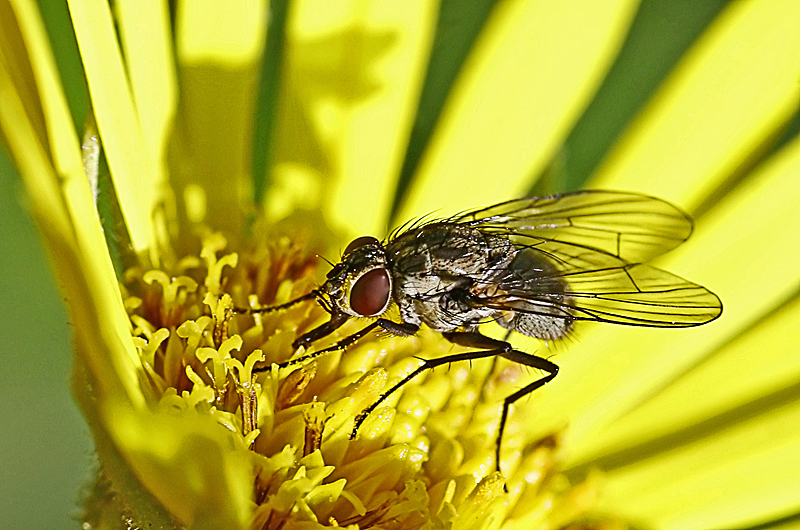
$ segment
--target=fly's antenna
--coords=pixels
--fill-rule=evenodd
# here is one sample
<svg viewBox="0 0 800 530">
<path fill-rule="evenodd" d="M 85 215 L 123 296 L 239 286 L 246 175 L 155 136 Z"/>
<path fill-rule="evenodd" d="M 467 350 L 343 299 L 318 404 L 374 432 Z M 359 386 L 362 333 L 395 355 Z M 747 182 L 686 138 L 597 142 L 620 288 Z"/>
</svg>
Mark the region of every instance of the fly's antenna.
<svg viewBox="0 0 800 530">
<path fill-rule="evenodd" d="M 336 266 L 335 265 L 332 261 L 329 260 L 325 257 L 321 255 L 317 254 L 316 253 L 316 257 L 322 259 L 332 267 Z"/>
</svg>

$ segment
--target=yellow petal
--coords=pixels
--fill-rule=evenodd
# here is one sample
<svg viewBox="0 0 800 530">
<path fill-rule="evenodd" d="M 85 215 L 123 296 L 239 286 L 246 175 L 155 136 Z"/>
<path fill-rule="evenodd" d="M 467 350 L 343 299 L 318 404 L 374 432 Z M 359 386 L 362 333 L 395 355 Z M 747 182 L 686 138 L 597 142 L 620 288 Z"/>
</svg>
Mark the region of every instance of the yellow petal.
<svg viewBox="0 0 800 530">
<path fill-rule="evenodd" d="M 794 115 L 800 95 L 798 76 L 800 69 L 800 34 L 796 30 L 800 23 L 800 4 L 791 0 L 768 0 L 760 2 L 736 2 L 729 4 L 689 52 L 602 165 L 590 186 L 597 187 L 637 190 L 669 199 L 690 209 L 696 206 L 753 154 L 762 148 L 763 143 Z"/>
<path fill-rule="evenodd" d="M 608 474 L 602 508 L 609 509 L 649 526 L 671 530 L 700 530 L 710 528 L 742 528 L 785 515 L 797 505 L 797 471 L 800 467 L 800 424 L 796 421 L 800 410 L 800 402 L 796 401 L 790 404 L 775 408 L 741 425 L 734 425 L 727 429 L 709 432 L 707 436 L 682 448 Z"/>
<path fill-rule="evenodd" d="M 371 93 L 356 105 L 345 101 L 335 106 L 320 100 L 320 120 L 324 124 L 330 159 L 334 162 L 331 188 L 321 205 L 351 235 L 368 233 L 381 235 L 386 232 L 385 217 L 390 207 L 405 148 L 408 141 L 434 31 L 438 6 L 437 2 L 400 3 L 389 0 L 344 9 L 337 3 L 327 3 L 325 10 L 317 3 L 300 4 L 297 18 L 296 38 L 312 39 L 336 28 L 349 27 L 352 33 L 342 37 L 347 42 L 336 59 L 341 83 L 348 83 L 348 78 L 363 76 L 375 84 Z M 383 53 L 378 53 L 384 42 L 388 43 Z"/>
<path fill-rule="evenodd" d="M 510 1 L 497 4 L 454 88 L 419 170 L 419 181 L 412 187 L 408 201 L 399 218 L 405 219 L 448 208 L 447 213 L 520 196 L 529 188 L 533 178 L 544 166 L 564 139 L 597 88 L 621 44 L 637 6 L 634 0 L 583 2 L 579 10 L 567 3 Z"/>
<path fill-rule="evenodd" d="M 123 49 L 133 97 L 137 114 L 144 138 L 145 145 L 161 174 L 165 171 L 165 152 L 171 132 L 177 101 L 177 82 L 173 56 L 171 26 L 167 2 L 160 0 L 144 0 L 133 2 L 121 2 L 114 5 L 118 12 L 119 34 Z"/>
<path fill-rule="evenodd" d="M 185 525 L 206 525 L 210 528 L 244 528 L 252 510 L 252 464 L 246 447 L 235 445 L 235 435 L 223 429 L 209 416 L 177 417 L 165 414 L 136 413 L 124 407 L 115 407 L 104 419 L 107 425 L 114 425 L 114 429 L 108 431 L 133 473 L 170 513 Z"/>
<path fill-rule="evenodd" d="M 128 403 L 121 401 L 106 404 L 101 410 L 95 406 L 92 391 L 84 382 L 81 367 L 77 366 L 73 390 L 86 415 L 87 421 L 92 429 L 95 445 L 102 467 L 102 476 L 110 480 L 119 498 L 115 500 L 122 508 L 123 516 L 133 517 L 130 522 L 143 526 L 172 528 L 177 520 L 181 525 L 196 527 L 205 524 L 209 528 L 244 528 L 251 511 L 252 466 L 251 455 L 241 441 L 242 437 L 222 427 L 207 415 L 195 413 L 188 402 L 173 394 L 176 409 L 167 411 L 133 410 Z M 115 509 L 102 497 L 98 509 L 102 512 Z"/>
<path fill-rule="evenodd" d="M 388 1 L 366 3 L 339 2 L 297 2 L 287 25 L 288 40 L 284 67 L 277 143 L 271 187 L 266 208 L 274 218 L 299 208 L 321 208 L 337 226 L 349 235 L 386 232 L 385 217 L 393 198 L 394 187 L 410 132 L 434 30 L 438 2 L 399 3 Z"/>
<path fill-rule="evenodd" d="M 267 18 L 267 3 L 263 0 L 248 0 L 237 4 L 223 5 L 213 0 L 184 0 L 179 3 L 176 24 L 178 24 L 176 44 L 181 60 L 189 64 L 196 64 L 206 62 L 236 64 L 248 66 L 262 54 Z"/>
<path fill-rule="evenodd" d="M 10 150 L 31 198 L 33 212 L 45 236 L 45 241 L 67 299 L 71 303 L 76 329 L 76 341 L 88 343 L 92 354 L 83 359 L 96 381 L 99 396 L 124 396 L 134 404 L 141 404 L 143 400 L 138 386 L 134 364 L 137 356 L 131 343 L 128 320 L 122 304 L 113 270 L 82 164 L 80 149 L 56 72 L 55 65 L 38 11 L 31 1 L 19 0 L 12 5 L 20 31 L 30 56 L 35 88 L 13 86 L 12 76 L 6 68 L 9 48 L 4 45 L 0 50 L 0 89 L 4 95 L 0 116 Z M 45 139 L 41 137 L 35 131 L 30 115 L 43 117 Z M 41 99 L 26 97 L 27 109 L 18 94 L 25 89 L 30 89 Z"/>
<path fill-rule="evenodd" d="M 81 55 L 95 117 L 113 182 L 134 250 L 153 249 L 154 230 L 150 223 L 150 214 L 160 198 L 160 191 L 163 180 L 146 145 L 131 93 L 118 44 L 114 23 L 107 3 L 99 0 L 68 0 L 70 14 Z"/>
<path fill-rule="evenodd" d="M 580 466 L 598 465 L 604 469 L 621 467 L 676 447 L 735 424 L 753 420 L 757 415 L 795 399 L 800 372 L 800 358 L 797 354 L 797 345 L 800 341 L 800 298 L 760 322 L 754 328 L 717 350 L 707 359 L 672 381 L 665 388 L 632 411 L 614 422 L 598 436 L 592 448 L 593 452 Z"/>
<path fill-rule="evenodd" d="M 246 448 L 231 452 L 230 434 L 209 417 L 205 422 L 148 412 L 138 381 L 138 357 L 131 340 L 129 326 L 81 160 L 80 149 L 67 109 L 38 12 L 32 2 L 17 0 L 13 7 L 26 46 L 0 46 L 0 121 L 11 153 L 27 186 L 33 211 L 43 234 L 72 317 L 77 364 L 76 390 L 95 433 L 99 452 L 102 439 L 109 438 L 114 444 L 101 449 L 118 455 L 137 479 L 173 515 L 188 523 L 197 518 L 222 521 L 224 527 L 242 527 L 249 514 L 251 475 Z M 32 93 L 41 99 L 41 108 L 34 105 L 40 100 L 27 95 L 25 108 L 8 70 L 6 58 L 10 49 L 29 51 L 34 84 Z M 37 134 L 28 115 L 42 116 Z M 137 486 L 131 484 L 124 494 L 131 495 Z M 50 150 L 40 143 L 44 132 Z M 49 153 L 59 154 L 60 160 L 51 161 Z M 13 17 L 3 22 L 17 22 Z"/>
<path fill-rule="evenodd" d="M 179 198 L 192 193 L 196 201 L 199 190 L 205 192 L 205 221 L 216 229 L 229 234 L 244 234 L 244 215 L 230 215 L 247 209 L 253 200 L 249 181 L 254 105 L 268 18 L 267 2 L 263 0 L 229 3 L 205 0 L 177 2 L 175 25 L 175 42 L 180 78 L 180 101 L 170 153 L 170 185 Z M 183 252 L 182 241 L 177 241 L 178 251 Z"/>
<path fill-rule="evenodd" d="M 800 171 L 800 140 L 795 140 L 739 188 L 702 219 L 691 239 L 659 264 L 708 287 L 719 295 L 724 304 L 724 313 L 718 321 L 699 328 L 683 330 L 624 329 L 595 326 L 578 335 L 579 345 L 555 360 L 564 369 L 542 400 L 542 424 L 563 423 L 563 418 L 571 418 L 575 436 L 574 459 L 580 460 L 598 444 L 598 431 L 621 414 L 631 409 L 650 393 L 660 388 L 715 351 L 718 346 L 767 314 L 793 292 L 800 281 L 800 270 L 795 266 L 800 258 L 800 238 L 794 237 L 800 192 L 796 177 Z M 679 417 L 667 417 L 663 421 L 680 423 Z"/>
</svg>

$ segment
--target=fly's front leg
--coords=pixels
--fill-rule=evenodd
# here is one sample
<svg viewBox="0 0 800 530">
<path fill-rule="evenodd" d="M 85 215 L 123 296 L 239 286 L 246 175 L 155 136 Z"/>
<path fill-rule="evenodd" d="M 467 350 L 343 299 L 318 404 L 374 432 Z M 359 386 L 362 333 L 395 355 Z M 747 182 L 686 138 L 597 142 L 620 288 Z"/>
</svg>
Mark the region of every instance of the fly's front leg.
<svg viewBox="0 0 800 530">
<path fill-rule="evenodd" d="M 318 290 L 314 290 L 290 301 L 276 306 L 252 307 L 235 307 L 234 312 L 242 314 L 263 314 L 287 309 L 304 301 L 314 299 L 320 299 L 320 293 Z"/>
<path fill-rule="evenodd" d="M 375 329 L 379 327 L 393 334 L 402 336 L 413 335 L 419 330 L 419 326 L 415 326 L 403 323 L 396 323 L 386 319 L 380 318 L 358 331 L 342 339 L 331 346 L 317 351 L 312 352 L 302 357 L 288 361 L 279 365 L 280 367 L 284 367 L 300 363 L 319 356 L 323 354 L 345 349 L 365 336 Z"/>
<path fill-rule="evenodd" d="M 444 337 L 453 343 L 469 347 L 480 348 L 495 348 L 491 352 L 513 362 L 545 371 L 547 375 L 523 387 L 505 398 L 499 425 L 496 443 L 496 467 L 500 472 L 500 455 L 502 438 L 510 406 L 517 400 L 543 386 L 555 378 L 559 370 L 558 366 L 546 359 L 516 350 L 507 342 L 490 338 L 475 332 L 460 332 L 456 333 L 443 333 Z"/>
<path fill-rule="evenodd" d="M 381 328 L 390 333 L 397 336 L 408 336 L 416 334 L 420 330 L 420 325 L 416 324 L 411 324 L 403 322 L 398 323 L 382 318 L 377 320 L 377 323 Z"/>
<path fill-rule="evenodd" d="M 295 340 L 292 344 L 293 349 L 297 349 L 301 346 L 307 349 L 311 343 L 315 342 L 329 335 L 344 324 L 350 317 L 346 314 L 342 312 L 336 312 L 331 314 L 331 319 L 327 322 L 311 330 Z"/>
</svg>

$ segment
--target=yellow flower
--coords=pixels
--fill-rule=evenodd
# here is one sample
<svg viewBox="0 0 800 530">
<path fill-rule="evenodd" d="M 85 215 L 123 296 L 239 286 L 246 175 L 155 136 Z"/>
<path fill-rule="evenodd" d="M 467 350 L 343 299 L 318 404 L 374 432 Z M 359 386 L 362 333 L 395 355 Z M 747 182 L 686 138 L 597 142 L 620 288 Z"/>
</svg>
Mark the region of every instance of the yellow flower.
<svg viewBox="0 0 800 530">
<path fill-rule="evenodd" d="M 436 212 L 438 216 L 527 194 L 541 174 L 558 182 L 578 156 L 570 143 L 624 41 L 638 5 L 634 1 L 589 2 L 578 11 L 558 3 L 506 1 L 491 8 L 461 68 L 442 57 L 453 3 L 291 3 L 255 1 L 234 6 L 208 2 L 124 2 L 68 1 L 91 102 L 90 119 L 76 132 L 38 8 L 29 0 L 2 0 L 0 9 L 0 126 L 3 142 L 21 177 L 74 324 L 74 391 L 93 433 L 101 470 L 87 500 L 82 521 L 89 527 L 135 526 L 249 528 L 340 526 L 416 528 L 499 528 L 642 525 L 663 528 L 737 527 L 776 520 L 795 509 L 800 432 L 796 422 L 798 239 L 800 149 L 794 127 L 781 139 L 797 110 L 800 6 L 790 1 L 732 2 L 710 22 L 599 164 L 586 186 L 634 190 L 675 201 L 697 217 L 696 233 L 658 264 L 713 289 L 726 303 L 722 320 L 690 331 L 581 326 L 570 341 L 550 345 L 514 336 L 515 347 L 556 359 L 562 371 L 552 384 L 516 404 L 507 428 L 500 475 L 494 471 L 494 434 L 502 398 L 536 374 L 489 360 L 432 371 L 367 418 L 356 440 L 348 437 L 355 416 L 420 361 L 452 351 L 433 331 L 410 338 L 365 338 L 352 347 L 296 366 L 291 341 L 326 317 L 312 302 L 261 316 L 230 313 L 255 293 L 260 304 L 280 303 L 312 289 L 326 270 L 314 254 L 333 256 L 349 236 L 386 233 L 387 223 Z M 450 87 L 437 119 L 434 87 Z M 348 326 L 321 347 L 355 331 Z"/>
</svg>

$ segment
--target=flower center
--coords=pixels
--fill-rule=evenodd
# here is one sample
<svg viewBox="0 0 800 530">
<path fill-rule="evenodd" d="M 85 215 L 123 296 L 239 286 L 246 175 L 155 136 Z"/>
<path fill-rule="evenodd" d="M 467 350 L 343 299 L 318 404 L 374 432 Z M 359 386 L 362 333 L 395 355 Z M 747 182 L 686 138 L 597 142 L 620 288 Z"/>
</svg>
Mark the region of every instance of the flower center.
<svg viewBox="0 0 800 530">
<path fill-rule="evenodd" d="M 452 354 L 453 346 L 430 329 L 412 337 L 365 336 L 344 352 L 335 351 L 295 365 L 286 362 L 305 353 L 290 346 L 299 335 L 326 321 L 329 315 L 313 300 L 267 314 L 238 314 L 232 308 L 284 303 L 313 289 L 323 274 L 319 259 L 284 240 L 260 244 L 239 253 L 224 254 L 225 242 L 220 236 L 207 236 L 199 257 L 188 257 L 156 269 L 131 269 L 126 273 L 124 291 L 144 374 L 145 395 L 153 396 L 152 406 L 177 413 L 209 415 L 235 436 L 254 462 L 253 528 L 282 526 L 290 520 L 315 521 L 321 525 L 397 528 L 418 528 L 435 519 L 444 524 L 456 517 L 476 517 L 492 513 L 485 527 L 500 528 L 505 516 L 541 518 L 544 503 L 563 498 L 570 514 L 581 515 L 586 507 L 569 505 L 570 493 L 556 472 L 557 445 L 552 437 L 530 443 L 514 413 L 507 427 L 510 462 L 504 462 L 507 480 L 495 472 L 494 445 L 503 396 L 528 375 L 517 366 L 491 359 L 443 367 L 419 376 L 369 415 L 353 441 L 349 436 L 356 416 L 396 382 L 417 367 L 422 359 Z M 365 325 L 355 319 L 311 348 L 323 349 Z M 574 520 L 552 512 L 554 528 Z"/>
</svg>

